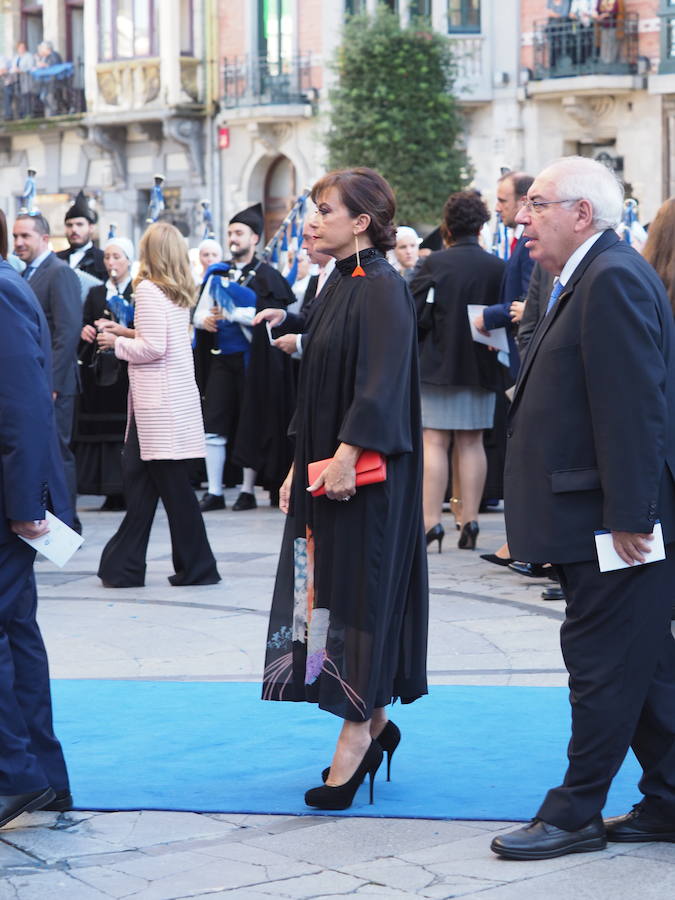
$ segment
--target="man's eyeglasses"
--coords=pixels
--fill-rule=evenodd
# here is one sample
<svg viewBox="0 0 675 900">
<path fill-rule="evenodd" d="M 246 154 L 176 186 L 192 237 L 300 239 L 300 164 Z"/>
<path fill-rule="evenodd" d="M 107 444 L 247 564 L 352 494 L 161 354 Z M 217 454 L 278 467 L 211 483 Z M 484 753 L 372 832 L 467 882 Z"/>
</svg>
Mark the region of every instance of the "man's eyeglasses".
<svg viewBox="0 0 675 900">
<path fill-rule="evenodd" d="M 521 203 L 521 208 L 527 209 L 528 212 L 533 213 L 539 213 L 546 207 L 550 205 L 579 202 L 580 197 L 575 199 L 553 200 L 548 201 L 544 200 L 534 200 L 524 199 Z"/>
</svg>

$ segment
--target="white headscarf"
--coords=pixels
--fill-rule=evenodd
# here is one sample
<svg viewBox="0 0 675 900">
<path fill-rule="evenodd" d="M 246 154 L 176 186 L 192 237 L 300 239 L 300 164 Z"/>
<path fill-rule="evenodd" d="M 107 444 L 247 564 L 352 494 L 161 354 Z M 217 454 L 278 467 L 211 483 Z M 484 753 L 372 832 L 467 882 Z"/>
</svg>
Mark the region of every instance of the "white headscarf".
<svg viewBox="0 0 675 900">
<path fill-rule="evenodd" d="M 128 259 L 130 262 L 134 260 L 135 252 L 133 242 L 127 238 L 121 237 L 114 237 L 107 240 L 103 248 L 103 252 L 110 247 L 114 246 L 120 249 Z"/>
</svg>

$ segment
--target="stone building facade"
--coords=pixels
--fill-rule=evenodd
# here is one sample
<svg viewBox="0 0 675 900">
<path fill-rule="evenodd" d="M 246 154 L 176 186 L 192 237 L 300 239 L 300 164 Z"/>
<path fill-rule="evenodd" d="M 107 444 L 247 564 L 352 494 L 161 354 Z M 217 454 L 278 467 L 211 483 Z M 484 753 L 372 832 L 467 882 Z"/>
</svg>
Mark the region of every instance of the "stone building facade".
<svg viewBox="0 0 675 900">
<path fill-rule="evenodd" d="M 35 97 L 26 116 L 15 108 L 11 118 L 5 116 L 0 123 L 0 204 L 10 219 L 17 210 L 27 167 L 37 170 L 37 204 L 48 217 L 58 246 L 65 211 L 73 195 L 83 187 L 99 213 L 99 236 L 104 239 L 112 222 L 119 233 L 137 241 L 144 228 L 149 194 L 156 172 L 165 175 L 166 217 L 194 241 L 201 234 L 200 200 L 211 195 L 216 154 L 212 139 L 211 114 L 216 92 L 215 44 L 212 29 L 205 26 L 218 20 L 214 0 L 43 0 L 42 5 L 13 0 L 3 6 L 0 54 L 11 58 L 18 41 L 25 40 L 31 53 L 40 39 L 50 40 L 65 62 L 72 63 L 72 74 L 53 80 L 54 104 L 40 103 L 41 82 L 34 82 Z"/>
</svg>

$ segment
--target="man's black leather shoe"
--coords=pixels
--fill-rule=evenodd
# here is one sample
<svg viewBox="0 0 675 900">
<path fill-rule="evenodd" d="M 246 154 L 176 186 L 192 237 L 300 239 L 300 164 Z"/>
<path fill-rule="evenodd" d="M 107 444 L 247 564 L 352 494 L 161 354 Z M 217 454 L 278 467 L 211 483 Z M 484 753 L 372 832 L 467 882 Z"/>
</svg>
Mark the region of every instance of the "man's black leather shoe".
<svg viewBox="0 0 675 900">
<path fill-rule="evenodd" d="M 666 821 L 658 816 L 654 812 L 650 812 L 644 803 L 639 803 L 626 815 L 606 819 L 604 824 L 606 829 L 608 842 L 644 842 L 659 841 L 675 843 L 675 821 Z"/>
<path fill-rule="evenodd" d="M 606 837 L 602 818 L 598 816 L 583 828 L 575 831 L 566 831 L 536 818 L 523 828 L 495 837 L 491 844 L 492 851 L 503 858 L 521 860 L 533 860 L 553 858 L 573 853 L 597 851 L 606 848 Z"/>
<path fill-rule="evenodd" d="M 541 594 L 541 599 L 547 601 L 566 600 L 562 588 L 558 585 L 553 585 L 555 586 L 548 587 L 543 590 Z"/>
<path fill-rule="evenodd" d="M 240 511 L 249 510 L 257 508 L 257 502 L 254 494 L 242 491 L 235 502 L 232 507 L 233 511 Z"/>
<path fill-rule="evenodd" d="M 199 504 L 201 512 L 205 512 L 225 509 L 225 500 L 224 496 L 214 495 L 207 492 L 203 496 Z"/>
<path fill-rule="evenodd" d="M 49 802 L 44 806 L 40 807 L 42 811 L 52 811 L 63 812 L 72 810 L 73 806 L 73 799 L 69 789 L 55 792 L 54 799 Z"/>
<path fill-rule="evenodd" d="M 50 786 L 33 792 L 16 795 L 0 796 L 0 827 L 5 825 L 22 814 L 42 809 L 55 798 L 55 792 Z"/>
<path fill-rule="evenodd" d="M 516 561 L 512 561 L 508 567 L 513 571 L 523 576 L 534 578 L 547 578 L 551 577 L 552 569 L 541 564 L 535 563 Z"/>
</svg>

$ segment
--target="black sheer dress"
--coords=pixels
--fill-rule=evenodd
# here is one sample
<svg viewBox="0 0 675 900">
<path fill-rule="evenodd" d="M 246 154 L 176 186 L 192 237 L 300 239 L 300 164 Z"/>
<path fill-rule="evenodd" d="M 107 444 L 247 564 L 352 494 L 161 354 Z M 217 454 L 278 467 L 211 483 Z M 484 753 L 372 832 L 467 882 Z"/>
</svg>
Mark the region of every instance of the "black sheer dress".
<svg viewBox="0 0 675 900">
<path fill-rule="evenodd" d="M 366 277 L 351 277 L 357 261 L 354 256 L 336 263 L 339 275 L 324 286 L 323 301 L 313 317 L 301 364 L 295 425 L 295 478 L 280 556 L 270 618 L 263 689 L 263 699 L 313 702 L 342 718 L 357 722 L 369 719 L 373 710 L 397 698 L 410 703 L 425 693 L 428 604 L 427 560 L 422 517 L 422 458 L 416 318 L 413 302 L 405 282 L 375 249 L 359 254 Z M 307 463 L 332 456 L 341 442 L 384 453 L 387 459 L 387 482 L 359 488 L 348 503 L 307 494 Z"/>
</svg>

